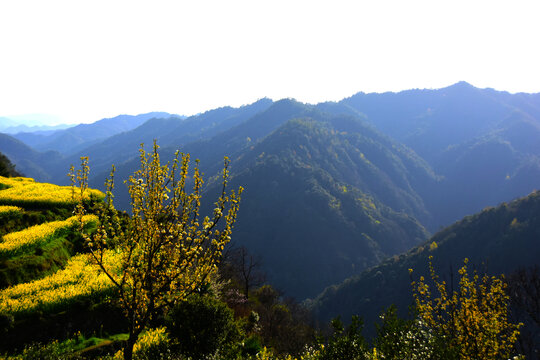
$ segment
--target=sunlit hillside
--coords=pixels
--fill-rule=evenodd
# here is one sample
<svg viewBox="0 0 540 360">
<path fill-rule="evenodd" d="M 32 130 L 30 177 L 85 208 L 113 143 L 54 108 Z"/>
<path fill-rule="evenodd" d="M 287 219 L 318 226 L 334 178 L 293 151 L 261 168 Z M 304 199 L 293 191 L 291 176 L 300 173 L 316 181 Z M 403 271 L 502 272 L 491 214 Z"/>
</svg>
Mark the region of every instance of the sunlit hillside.
<svg viewBox="0 0 540 360">
<path fill-rule="evenodd" d="M 102 319 L 98 316 L 95 321 L 91 320 L 97 313 L 89 308 L 101 305 L 112 290 L 111 283 L 91 260 L 85 249 L 80 233 L 80 223 L 76 216 L 72 216 L 75 200 L 71 187 L 36 182 L 32 179 L 20 177 L 14 178 L 0 177 L 0 282 L 0 313 L 2 337 L 0 353 L 22 348 L 24 344 L 37 341 L 50 341 L 72 335 L 93 325 L 98 329 Z M 83 232 L 95 231 L 98 219 L 96 215 L 91 214 L 91 204 L 102 200 L 104 194 L 96 190 L 88 189 L 84 196 L 89 214 L 82 217 Z M 80 321 L 81 316 L 88 317 L 85 321 Z"/>
</svg>

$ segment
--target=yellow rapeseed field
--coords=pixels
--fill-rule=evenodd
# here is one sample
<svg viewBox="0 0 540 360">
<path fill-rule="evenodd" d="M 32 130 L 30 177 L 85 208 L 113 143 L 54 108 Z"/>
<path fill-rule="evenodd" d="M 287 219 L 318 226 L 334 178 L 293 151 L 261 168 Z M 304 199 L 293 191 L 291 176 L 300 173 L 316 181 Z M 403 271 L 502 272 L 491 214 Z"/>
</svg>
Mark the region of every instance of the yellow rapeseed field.
<svg viewBox="0 0 540 360">
<path fill-rule="evenodd" d="M 55 234 L 58 230 L 78 225 L 78 220 L 76 216 L 74 216 L 62 221 L 55 221 L 33 226 L 23 230 L 5 235 L 2 242 L 0 242 L 0 256 L 13 256 L 17 254 L 25 252 L 26 250 L 48 242 Z M 97 222 L 98 219 L 96 215 L 85 215 L 83 218 L 83 223 L 93 222 Z"/>
<path fill-rule="evenodd" d="M 72 257 L 64 269 L 42 279 L 13 286 L 0 291 L 0 314 L 10 314 L 14 316 L 26 315 L 39 311 L 45 312 L 62 310 L 68 307 L 74 300 L 94 296 L 103 296 L 114 290 L 112 283 L 92 260 L 90 254 L 83 254 Z M 115 263 L 115 252 L 106 252 L 105 257 L 106 262 L 111 266 Z"/>
<path fill-rule="evenodd" d="M 0 205 L 0 214 L 6 213 L 17 212 L 21 212 L 24 210 L 21 208 L 16 206 Z"/>
<path fill-rule="evenodd" d="M 73 200 L 73 190 L 71 186 L 60 186 L 52 184 L 35 182 L 34 179 L 21 177 L 9 178 L 0 176 L 0 184 L 7 188 L 0 190 L 0 205 L 19 205 L 24 207 L 28 206 L 32 207 L 41 206 L 47 207 L 54 206 L 72 206 L 76 201 Z M 88 189 L 85 195 L 86 200 L 92 197 L 103 199 L 104 195 L 101 191 L 93 189 Z"/>
</svg>

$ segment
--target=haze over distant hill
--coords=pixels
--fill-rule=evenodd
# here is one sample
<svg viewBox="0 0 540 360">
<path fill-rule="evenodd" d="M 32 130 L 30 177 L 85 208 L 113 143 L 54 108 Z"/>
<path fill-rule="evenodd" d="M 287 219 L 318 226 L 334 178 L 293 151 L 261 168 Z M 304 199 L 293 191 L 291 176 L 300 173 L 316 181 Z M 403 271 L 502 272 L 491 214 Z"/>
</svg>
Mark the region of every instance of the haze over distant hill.
<svg viewBox="0 0 540 360">
<path fill-rule="evenodd" d="M 44 135 L 48 135 L 60 130 L 66 129 L 74 125 L 63 124 L 59 125 L 41 125 L 29 126 L 24 124 L 20 125 L 11 126 L 1 129 L 0 130 L 1 132 L 14 135 L 21 133 L 28 133 Z"/>
<path fill-rule="evenodd" d="M 265 269 L 274 284 L 299 299 L 315 295 L 325 287 L 374 265 L 386 257 L 402 252 L 426 239 L 428 234 L 467 215 L 529 193 L 540 185 L 540 94 L 512 94 L 486 89 L 478 89 L 466 83 L 460 83 L 436 90 L 411 90 L 397 93 L 367 94 L 360 93 L 341 101 L 309 105 L 287 99 L 274 102 L 266 98 L 239 108 L 224 107 L 184 119 L 166 114 L 146 114 L 135 117 L 107 119 L 91 125 L 79 126 L 53 134 L 48 143 L 38 136 L 17 135 L 23 140 L 42 148 L 49 147 L 63 152 L 42 153 L 7 135 L 0 138 L 0 151 L 5 153 L 25 175 L 62 184 L 68 183 L 66 174 L 71 164 L 78 164 L 80 156 L 90 156 L 91 186 L 101 187 L 112 163 L 117 165 L 117 206 L 126 209 L 129 205 L 129 199 L 122 183 L 138 166 L 138 150 L 141 142 L 149 149 L 154 138 L 161 147 L 162 159 L 169 159 L 177 148 L 200 159 L 208 194 L 217 191 L 215 178 L 222 167 L 224 155 L 231 157 L 231 184 L 244 186 L 246 190 L 235 233 L 235 242 L 262 256 Z M 307 254 L 298 261 L 299 254 Z"/>
<path fill-rule="evenodd" d="M 139 126 L 151 118 L 160 118 L 173 116 L 163 112 L 153 112 L 136 116 L 126 115 L 120 115 L 113 118 L 103 119 L 90 124 L 81 124 L 68 128 L 68 129 L 45 133 L 41 132 L 19 132 L 13 136 L 39 151 L 54 150 L 64 154 L 69 154 L 80 148 L 84 148 L 97 141 L 103 139 L 110 137 L 119 133 L 131 130 Z"/>
<path fill-rule="evenodd" d="M 9 135 L 0 133 L 0 152 L 4 153 L 15 165 L 17 171 L 28 176 L 44 181 L 51 181 L 52 177 L 51 170 L 55 168 L 57 164 L 62 163 L 63 159 L 61 155 L 57 152 L 50 151 L 48 152 L 39 152 L 26 145 L 21 141 Z"/>
<path fill-rule="evenodd" d="M 51 116 L 40 114 L 35 114 L 31 115 L 27 115 L 7 116 L 9 117 L 1 116 L 0 119 L 0 132 L 12 134 L 25 131 L 30 132 L 45 132 L 68 128 L 73 125 L 62 124 L 58 124 L 58 118 Z"/>
<path fill-rule="evenodd" d="M 446 88 L 435 90 L 412 90 L 396 93 L 368 94 L 360 93 L 339 102 L 365 114 L 369 122 L 384 133 L 407 145 L 428 162 L 437 174 L 443 177 L 442 183 L 444 191 L 436 191 L 429 197 L 433 207 L 440 202 L 446 205 L 433 215 L 438 224 L 445 225 L 457 220 L 467 214 L 473 213 L 488 205 L 495 205 L 501 201 L 524 195 L 537 188 L 540 177 L 540 104 L 540 94 L 511 94 L 490 89 L 478 89 L 463 81 Z"/>
</svg>

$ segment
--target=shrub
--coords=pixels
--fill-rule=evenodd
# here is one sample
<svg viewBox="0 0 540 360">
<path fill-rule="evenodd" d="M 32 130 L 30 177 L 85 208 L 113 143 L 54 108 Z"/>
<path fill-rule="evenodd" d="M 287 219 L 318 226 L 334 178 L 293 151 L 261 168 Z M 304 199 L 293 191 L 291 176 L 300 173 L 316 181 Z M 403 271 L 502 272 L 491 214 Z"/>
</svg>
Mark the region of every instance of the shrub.
<svg viewBox="0 0 540 360">
<path fill-rule="evenodd" d="M 459 272 L 461 277 L 459 283 L 459 290 L 448 293 L 446 281 L 439 281 L 430 259 L 430 276 L 435 286 L 436 292 L 431 290 L 422 276 L 417 283 L 413 281 L 413 287 L 415 300 L 420 319 L 442 339 L 448 346 L 452 353 L 459 354 L 459 358 L 466 359 L 507 359 L 513 350 L 519 333 L 520 324 L 512 324 L 508 318 L 508 310 L 509 296 L 505 293 L 506 285 L 502 278 L 490 277 L 486 275 L 481 278 L 476 274 L 470 279 L 467 270 L 467 258 Z"/>
<path fill-rule="evenodd" d="M 362 334 L 363 323 L 358 316 L 353 316 L 350 324 L 346 329 L 339 317 L 333 320 L 332 321 L 333 335 L 329 338 L 327 346 L 324 347 L 320 359 L 323 360 L 332 360 L 336 359 L 347 360 L 360 360 L 367 359 L 368 346 Z"/>
<path fill-rule="evenodd" d="M 166 323 L 172 337 L 178 341 L 180 352 L 195 359 L 198 359 L 218 353 L 222 353 L 235 350 L 234 349 L 241 338 L 241 331 L 234 319 L 232 310 L 228 308 L 226 304 L 208 295 L 204 296 L 195 294 L 175 306 L 169 313 L 166 319 Z"/>
</svg>

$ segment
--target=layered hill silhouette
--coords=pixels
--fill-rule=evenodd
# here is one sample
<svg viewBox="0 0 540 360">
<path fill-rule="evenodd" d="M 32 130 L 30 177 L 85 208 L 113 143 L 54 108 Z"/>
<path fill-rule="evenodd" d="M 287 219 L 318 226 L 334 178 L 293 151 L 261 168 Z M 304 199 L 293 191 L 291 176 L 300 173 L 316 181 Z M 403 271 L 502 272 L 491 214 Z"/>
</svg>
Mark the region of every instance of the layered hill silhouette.
<svg viewBox="0 0 540 360">
<path fill-rule="evenodd" d="M 113 118 L 103 119 L 90 124 L 80 124 L 69 128 L 46 133 L 40 132 L 19 132 L 13 136 L 35 149 L 41 151 L 53 150 L 65 154 L 69 154 L 79 149 L 87 147 L 91 144 L 119 133 L 125 132 L 133 129 L 141 125 L 148 120 L 154 118 L 160 118 L 172 116 L 171 114 L 160 112 L 154 112 L 135 116 L 125 115 L 120 115 Z"/>
<path fill-rule="evenodd" d="M 409 90 L 397 93 L 368 94 L 360 93 L 341 101 L 341 103 L 365 114 L 372 124 L 385 133 L 413 148 L 419 155 L 431 162 L 435 156 L 444 151 L 450 146 L 468 141 L 482 136 L 504 125 L 505 121 L 517 112 L 525 116 L 529 115 L 538 122 L 539 116 L 538 109 L 540 98 L 539 94 L 510 94 L 489 89 L 479 89 L 465 82 L 461 82 L 445 88 L 434 90 Z"/>
<path fill-rule="evenodd" d="M 538 186 L 540 157 L 540 94 L 511 94 L 490 89 L 478 89 L 464 81 L 446 88 L 435 90 L 410 90 L 397 93 L 369 94 L 359 93 L 339 103 L 362 112 L 377 129 L 412 148 L 416 153 L 428 162 L 437 174 L 443 177 L 440 188 L 430 196 L 430 201 L 438 210 L 433 219 L 440 225 L 447 225 L 466 215 L 479 211 L 484 207 L 527 194 Z"/>
<path fill-rule="evenodd" d="M 38 152 L 21 141 L 9 135 L 0 133 L 0 151 L 8 157 L 11 162 L 15 165 L 18 171 L 23 174 L 37 179 L 41 181 L 51 180 L 54 174 L 50 171 L 63 162 L 63 157 L 59 153 L 54 151 L 42 152 Z"/>
<path fill-rule="evenodd" d="M 156 139 L 161 147 L 171 146 L 176 149 L 190 142 L 210 137 L 250 118 L 255 114 L 265 109 L 272 102 L 266 98 L 254 103 L 238 108 L 225 107 L 209 111 L 199 115 L 187 118 L 172 116 L 158 118 L 154 117 L 148 120 L 141 125 L 129 131 L 118 133 L 67 156 L 59 163 L 54 173 L 61 176 L 52 179 L 55 183 L 65 181 L 61 174 L 64 168 L 70 164 L 79 163 L 80 156 L 88 156 L 91 162 L 93 173 L 100 175 L 98 185 L 102 184 L 104 178 L 103 174 L 108 173 L 112 164 L 118 165 L 138 156 L 140 145 L 142 143 L 149 145 Z"/>
</svg>

